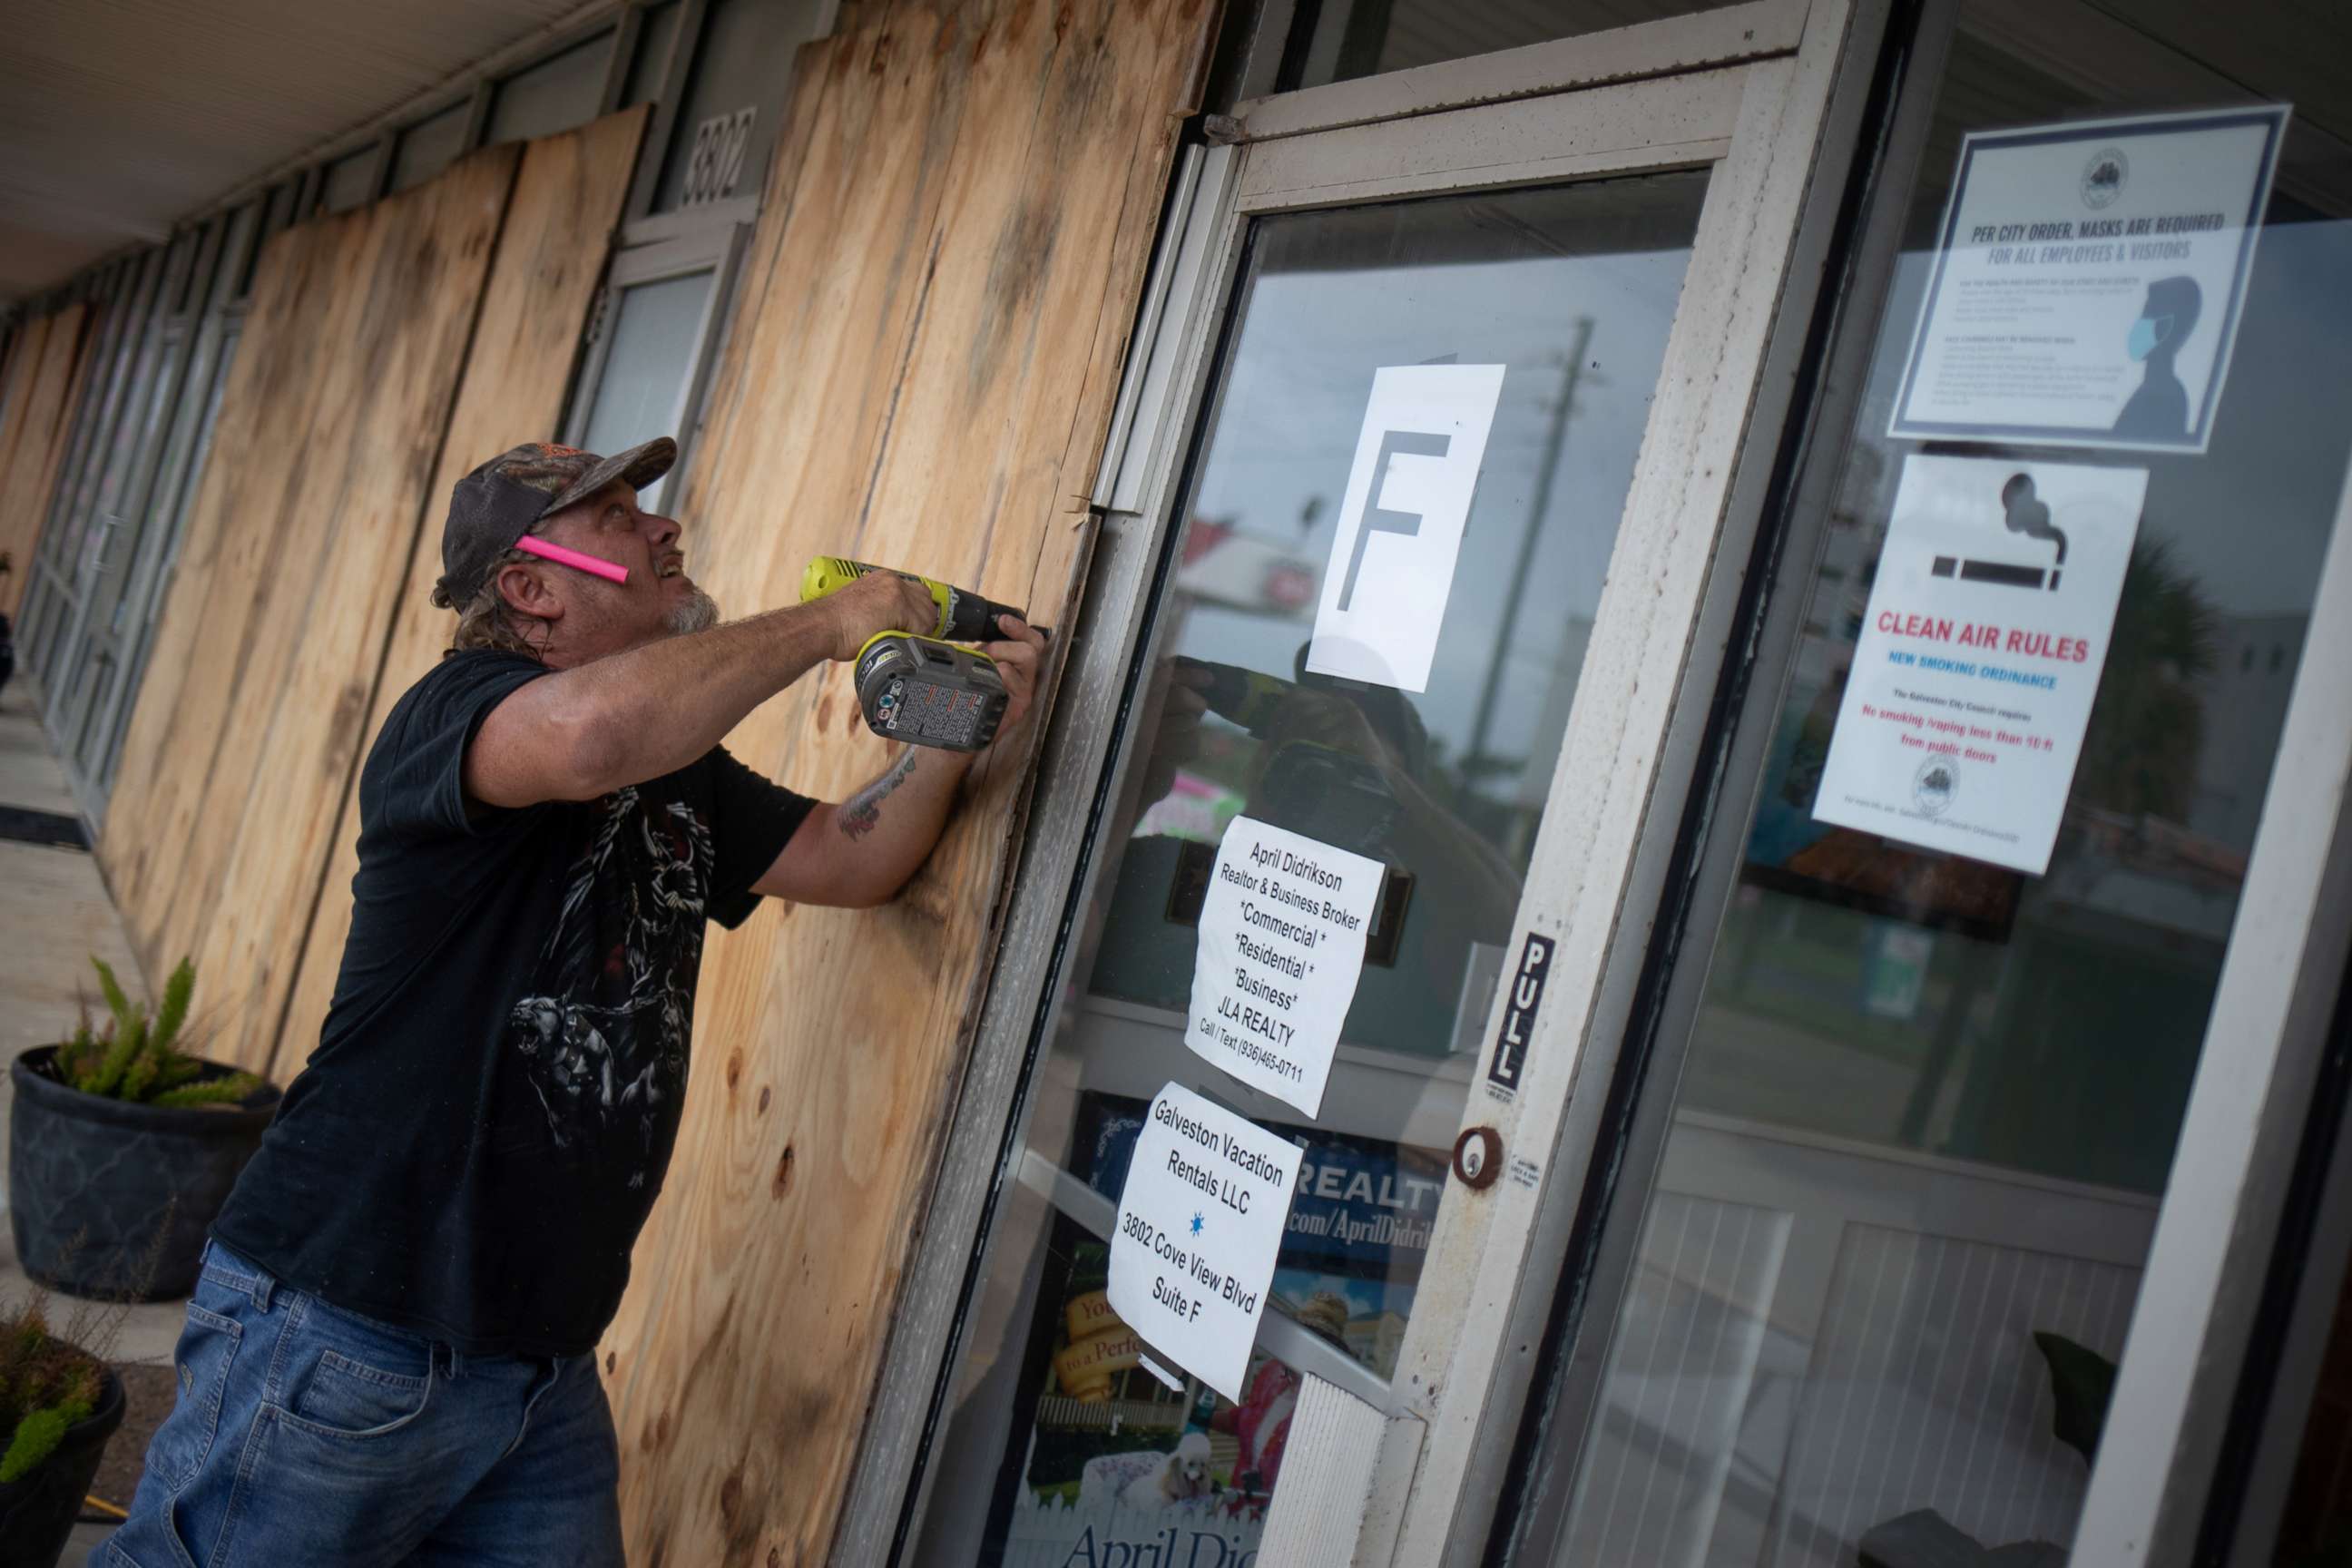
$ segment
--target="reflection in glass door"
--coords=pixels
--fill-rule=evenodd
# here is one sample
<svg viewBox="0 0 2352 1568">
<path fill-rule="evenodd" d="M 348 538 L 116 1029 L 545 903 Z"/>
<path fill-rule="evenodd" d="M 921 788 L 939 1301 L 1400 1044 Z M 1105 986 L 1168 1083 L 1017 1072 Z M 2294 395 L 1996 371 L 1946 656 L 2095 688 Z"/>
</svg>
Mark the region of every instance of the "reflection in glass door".
<svg viewBox="0 0 2352 1568">
<path fill-rule="evenodd" d="M 2109 50 L 2079 58 L 2017 47 L 2013 7 L 1962 3 L 1913 186 L 1890 188 L 1901 242 L 1877 316 L 1859 310 L 1839 354 L 1859 393 L 1799 489 L 1797 530 L 1819 529 L 1785 684 L 1758 690 L 1740 722 L 1763 762 L 1753 814 L 1738 840 L 1721 924 L 1666 1005 L 1687 1043 L 1651 1070 L 1625 1188 L 1601 1232 L 1601 1281 L 1560 1365 L 1557 1418 L 1531 1461 L 1512 1539 L 1515 1561 L 1599 1567 L 2064 1563 L 2175 1153 L 2352 444 L 2352 397 L 2295 370 L 2352 353 L 2352 164 L 2309 121 L 2348 107 L 2299 103 L 2256 252 L 2227 387 L 2203 454 L 1936 447 L 1886 436 L 1962 132 L 2180 107 L 2182 57 Z M 2009 467 L 2058 461 L 2146 473 L 2146 500 L 2047 874 L 2037 875 L 1822 820 L 1820 786 L 1899 493 L 1921 458 Z"/>
<path fill-rule="evenodd" d="M 1215 1499 L 1185 1524 L 1249 1551 L 1277 1485 L 1303 1372 L 1379 1396 L 1411 1319 L 1465 1091 L 1580 676 L 1708 182 L 1690 173 L 1259 217 L 1250 230 L 1226 348 L 1157 609 L 1156 654 L 1139 676 L 1139 743 L 1098 847 L 1102 877 L 1074 940 L 1070 973 L 1083 977 L 1039 1079 L 942 1438 L 917 1561 L 939 1564 L 1064 1563 L 1082 1540 L 1144 1539 L 1161 1498 Z M 1189 1377 L 1161 1382 L 1105 1300 L 1109 1228 L 1146 1104 L 1174 1079 L 1299 1142 L 1303 1161 L 1265 1322 L 1237 1402 Z M 1379 862 L 1385 869 L 1362 972 L 1317 1117 L 1247 1089 L 1182 1044 L 1203 896 L 1221 835 L 1242 814 Z M 1452 569 L 1418 530 L 1444 479 L 1445 441 L 1414 431 L 1390 393 L 1440 365 L 1482 385 L 1483 459 L 1460 476 L 1469 505 Z M 1396 595 L 1340 674 L 1310 647 L 1333 574 L 1339 595 Z M 1360 452 L 1382 452 L 1358 496 L 1362 549 L 1337 549 Z"/>
</svg>

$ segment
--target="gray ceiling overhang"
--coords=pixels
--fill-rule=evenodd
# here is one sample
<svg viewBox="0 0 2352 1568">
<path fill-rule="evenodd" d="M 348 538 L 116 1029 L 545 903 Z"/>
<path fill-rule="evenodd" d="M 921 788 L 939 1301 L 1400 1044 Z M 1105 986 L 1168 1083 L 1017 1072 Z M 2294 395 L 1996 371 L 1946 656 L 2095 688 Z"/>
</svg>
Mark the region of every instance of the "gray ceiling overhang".
<svg viewBox="0 0 2352 1568">
<path fill-rule="evenodd" d="M 0 0 L 0 305 L 64 280 L 82 267 L 126 246 L 163 239 L 173 225 L 243 186 L 466 76 L 472 68 L 611 6 L 573 0 Z"/>
</svg>

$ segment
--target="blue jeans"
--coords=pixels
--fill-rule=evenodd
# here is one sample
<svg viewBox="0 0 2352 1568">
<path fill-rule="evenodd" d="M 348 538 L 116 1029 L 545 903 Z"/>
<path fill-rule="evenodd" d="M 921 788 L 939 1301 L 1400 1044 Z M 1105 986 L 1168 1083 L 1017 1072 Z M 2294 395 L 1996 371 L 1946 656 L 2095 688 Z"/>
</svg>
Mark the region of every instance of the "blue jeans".
<svg viewBox="0 0 2352 1568">
<path fill-rule="evenodd" d="M 215 1243 L 208 1247 L 174 1358 L 179 1387 L 173 1411 L 154 1434 L 129 1516 L 99 1559 L 109 1568 L 241 1568 L 245 1565 L 497 1565 L 500 1568 L 618 1568 L 617 1452 L 613 1423 L 593 1358 L 475 1357 L 289 1289 Z"/>
</svg>

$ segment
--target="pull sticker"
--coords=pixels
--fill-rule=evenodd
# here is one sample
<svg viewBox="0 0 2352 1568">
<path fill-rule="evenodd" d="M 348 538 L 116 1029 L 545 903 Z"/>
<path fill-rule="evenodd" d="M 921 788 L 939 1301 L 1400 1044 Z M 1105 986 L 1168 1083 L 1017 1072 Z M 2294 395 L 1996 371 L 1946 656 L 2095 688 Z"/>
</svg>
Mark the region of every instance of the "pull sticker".
<svg viewBox="0 0 2352 1568">
<path fill-rule="evenodd" d="M 1550 938 L 1530 931 L 1527 936 L 1518 969 L 1511 983 L 1511 989 L 1494 1057 L 1487 1077 L 1489 1087 L 1515 1095 L 1520 1082 L 1529 1040 L 1548 976 L 1555 944 Z"/>
</svg>

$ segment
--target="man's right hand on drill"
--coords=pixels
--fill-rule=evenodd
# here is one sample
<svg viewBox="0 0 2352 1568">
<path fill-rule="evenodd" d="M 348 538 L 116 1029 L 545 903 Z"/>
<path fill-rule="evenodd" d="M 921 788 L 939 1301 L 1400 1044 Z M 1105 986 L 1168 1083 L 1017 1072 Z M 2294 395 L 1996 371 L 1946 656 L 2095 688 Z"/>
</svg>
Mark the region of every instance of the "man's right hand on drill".
<svg viewBox="0 0 2352 1568">
<path fill-rule="evenodd" d="M 882 632 L 907 631 L 928 637 L 935 632 L 939 619 L 939 608 L 926 587 L 894 573 L 872 572 L 803 607 L 810 613 L 826 616 L 833 641 L 827 656 L 836 661 L 853 660 L 871 637 Z"/>
</svg>

